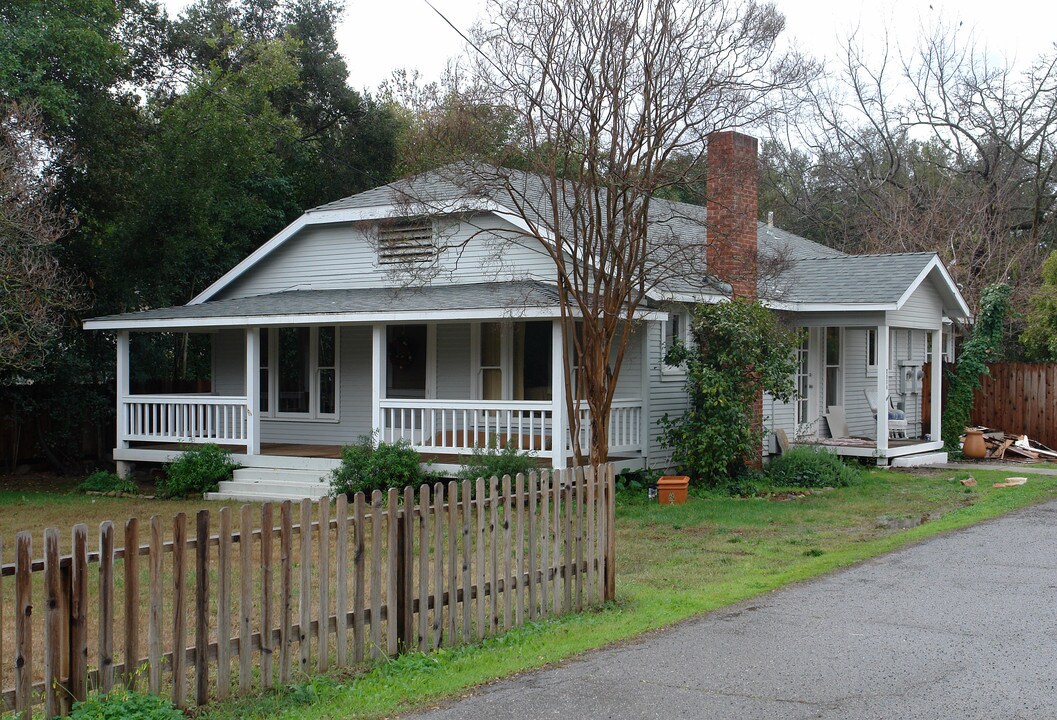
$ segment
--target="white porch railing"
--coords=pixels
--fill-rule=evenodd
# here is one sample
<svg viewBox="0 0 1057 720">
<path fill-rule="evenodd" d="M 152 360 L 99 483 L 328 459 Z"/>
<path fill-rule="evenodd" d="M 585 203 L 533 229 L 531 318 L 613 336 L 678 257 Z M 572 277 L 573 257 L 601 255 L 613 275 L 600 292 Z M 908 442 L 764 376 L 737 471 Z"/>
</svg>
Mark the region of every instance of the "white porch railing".
<svg viewBox="0 0 1057 720">
<path fill-rule="evenodd" d="M 120 439 L 125 441 L 154 442 L 248 444 L 248 404 L 245 396 L 186 395 L 133 395 L 122 398 L 119 425 Z"/>
<path fill-rule="evenodd" d="M 611 405 L 608 432 L 609 448 L 610 452 L 625 452 L 641 449 L 642 411 L 642 403 L 638 400 L 626 400 L 614 399 Z M 580 411 L 580 442 L 582 452 L 586 453 L 590 450 L 591 433 L 590 410 L 583 406 Z M 566 438 L 566 448 L 571 451 L 572 447 L 571 434 Z"/>
<path fill-rule="evenodd" d="M 477 447 L 513 445 L 521 450 L 542 453 L 551 451 L 554 433 L 551 403 L 534 401 L 425 400 L 385 399 L 380 401 L 381 417 L 380 440 L 391 443 L 404 438 L 419 452 L 431 453 L 469 454 Z M 612 405 L 609 429 L 610 452 L 638 451 L 641 447 L 642 402 L 638 400 L 615 400 Z M 590 413 L 585 407 L 581 412 L 581 447 L 586 451 L 590 445 Z M 572 446 L 570 434 L 566 430 L 564 446 L 568 452 Z"/>
</svg>

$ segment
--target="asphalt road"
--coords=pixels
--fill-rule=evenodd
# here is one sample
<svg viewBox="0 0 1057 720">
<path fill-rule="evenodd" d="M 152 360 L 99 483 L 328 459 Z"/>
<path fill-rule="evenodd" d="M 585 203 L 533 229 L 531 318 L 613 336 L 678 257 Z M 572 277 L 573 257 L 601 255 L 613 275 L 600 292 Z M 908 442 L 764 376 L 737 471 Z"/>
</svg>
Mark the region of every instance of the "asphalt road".
<svg viewBox="0 0 1057 720">
<path fill-rule="evenodd" d="M 1057 501 L 926 542 L 831 575 L 712 613 L 630 645 L 592 653 L 562 666 L 483 687 L 476 695 L 414 717 L 431 719 L 626 718 L 856 718 L 1002 718 L 1057 718 Z"/>
</svg>

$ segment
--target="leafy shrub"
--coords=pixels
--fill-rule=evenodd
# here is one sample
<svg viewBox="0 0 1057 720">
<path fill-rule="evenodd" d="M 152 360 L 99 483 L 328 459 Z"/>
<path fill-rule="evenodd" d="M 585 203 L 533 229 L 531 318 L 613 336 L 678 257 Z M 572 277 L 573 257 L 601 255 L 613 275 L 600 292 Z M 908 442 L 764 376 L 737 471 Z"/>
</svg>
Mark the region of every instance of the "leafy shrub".
<svg viewBox="0 0 1057 720">
<path fill-rule="evenodd" d="M 755 404 L 761 393 L 766 391 L 779 400 L 788 400 L 794 392 L 792 378 L 796 367 L 795 350 L 799 343 L 798 335 L 784 326 L 775 314 L 757 302 L 736 298 L 730 302 L 702 305 L 695 312 L 693 322 L 694 348 L 678 343 L 668 352 L 666 364 L 685 366 L 687 374 L 685 388 L 690 401 L 689 408 L 683 416 L 675 418 L 665 415 L 661 421 L 663 445 L 672 449 L 673 463 L 695 483 L 718 489 L 725 488 L 730 479 L 740 477 L 746 470 L 746 460 L 760 455 L 763 429 L 756 416 Z"/>
<path fill-rule="evenodd" d="M 99 470 L 88 476 L 81 484 L 77 486 L 77 490 L 82 493 L 91 492 L 110 493 L 115 492 L 120 493 L 135 494 L 139 491 L 137 485 L 131 479 L 123 479 L 113 473 L 103 470 Z"/>
<path fill-rule="evenodd" d="M 796 447 L 784 453 L 770 462 L 767 472 L 772 483 L 777 486 L 814 488 L 847 486 L 858 480 L 861 475 L 857 469 L 845 463 L 836 454 L 822 450 L 804 447 Z"/>
<path fill-rule="evenodd" d="M 526 474 L 531 471 L 538 469 L 534 453 L 521 453 L 513 443 L 509 443 L 500 448 L 494 440 L 485 448 L 475 447 L 470 458 L 464 461 L 462 470 L 457 474 L 459 478 L 465 480 L 475 480 L 479 478 L 490 478 L 494 476 L 500 478 L 506 475 L 513 477 L 520 473 Z"/>
<path fill-rule="evenodd" d="M 377 441 L 374 435 L 360 436 L 358 444 L 343 447 L 341 464 L 330 473 L 331 495 L 352 495 L 358 492 L 363 492 L 368 495 L 376 490 L 420 485 L 424 480 L 420 456 L 405 439 L 391 444 Z"/>
<path fill-rule="evenodd" d="M 184 449 L 180 457 L 167 465 L 165 478 L 158 483 L 157 492 L 161 497 L 184 497 L 191 494 L 200 494 L 217 490 L 219 482 L 230 479 L 234 470 L 239 466 L 232 461 L 231 453 L 214 444 L 206 444 Z"/>
<path fill-rule="evenodd" d="M 74 703 L 69 720 L 184 720 L 186 716 L 172 705 L 170 701 L 155 695 L 134 692 L 123 689 L 116 689 L 106 695 L 94 694 L 84 701 Z"/>
</svg>

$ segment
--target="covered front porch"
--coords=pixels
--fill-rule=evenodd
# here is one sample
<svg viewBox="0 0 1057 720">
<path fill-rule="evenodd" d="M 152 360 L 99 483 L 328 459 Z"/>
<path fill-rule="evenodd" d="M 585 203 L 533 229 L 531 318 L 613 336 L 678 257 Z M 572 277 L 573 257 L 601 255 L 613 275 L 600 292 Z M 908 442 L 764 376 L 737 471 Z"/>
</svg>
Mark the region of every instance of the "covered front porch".
<svg viewBox="0 0 1057 720">
<path fill-rule="evenodd" d="M 114 456 L 123 472 L 131 462 L 168 462 L 190 444 L 214 443 L 229 449 L 244 468 L 326 471 L 337 465 L 341 447 L 372 433 L 381 442 L 405 441 L 439 472 L 454 471 L 477 448 L 511 445 L 536 457 L 540 465 L 562 469 L 573 464 L 573 439 L 566 398 L 571 393 L 565 382 L 561 319 L 557 309 L 541 302 L 512 309 L 498 306 L 448 311 L 400 311 L 400 293 L 391 293 L 394 308 L 386 313 L 280 314 L 230 318 L 216 312 L 225 301 L 210 302 L 212 313 L 197 320 L 126 316 L 92 321 L 94 327 L 117 330 L 117 439 Z M 207 333 L 212 351 L 212 369 L 206 393 L 136 393 L 131 382 L 134 345 L 140 333 Z M 609 418 L 609 456 L 626 467 L 642 467 L 648 442 L 641 366 L 646 353 L 645 332 L 634 341 Z M 580 447 L 590 445 L 590 413 L 585 407 L 578 410 Z M 415 304 L 428 303 L 428 290 L 414 289 Z M 255 298 L 238 300 L 243 307 Z"/>
</svg>

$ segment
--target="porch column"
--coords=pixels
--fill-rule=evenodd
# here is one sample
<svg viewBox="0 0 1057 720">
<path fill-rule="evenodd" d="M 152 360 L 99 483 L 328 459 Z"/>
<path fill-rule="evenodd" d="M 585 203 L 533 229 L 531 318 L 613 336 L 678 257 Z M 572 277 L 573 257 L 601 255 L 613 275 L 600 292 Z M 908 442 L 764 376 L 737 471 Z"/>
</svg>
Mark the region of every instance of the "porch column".
<svg viewBox="0 0 1057 720">
<path fill-rule="evenodd" d="M 386 382 L 385 373 L 386 368 L 385 361 L 385 346 L 386 326 L 382 324 L 375 324 L 372 328 L 372 427 L 379 441 L 383 440 L 383 426 L 382 409 L 380 403 L 385 391 Z"/>
<path fill-rule="evenodd" d="M 889 327 L 885 324 L 877 326 L 877 356 L 876 360 L 877 374 L 876 382 L 877 412 L 876 444 L 877 456 L 877 465 L 882 466 L 887 465 L 887 457 L 889 441 L 889 426 L 888 419 L 889 397 Z"/>
<path fill-rule="evenodd" d="M 650 335 L 654 326 L 660 324 L 644 320 L 640 326 L 641 337 L 640 359 L 641 373 L 640 377 L 639 398 L 641 405 L 640 434 L 640 451 L 643 460 L 644 468 L 649 468 L 650 432 L 651 427 L 650 420 L 650 397 L 651 361 L 649 352 L 650 348 Z"/>
<path fill-rule="evenodd" d="M 942 390 L 943 350 L 942 345 L 943 335 L 942 327 L 937 330 L 930 331 L 932 341 L 930 390 L 931 394 L 930 403 L 930 438 L 933 442 L 941 440 L 942 430 Z"/>
<path fill-rule="evenodd" d="M 259 455 L 261 446 L 260 435 L 260 349 L 261 337 L 259 328 L 246 328 L 245 333 L 245 345 L 246 351 L 245 388 L 247 408 L 246 455 Z"/>
<path fill-rule="evenodd" d="M 561 318 L 552 320 L 552 382 L 552 467 L 556 470 L 566 468 L 566 458 L 565 437 L 568 430 L 569 424 L 566 420 L 566 395 L 564 363 L 563 324 Z"/>
<path fill-rule="evenodd" d="M 117 430 L 116 447 L 123 449 L 130 447 L 127 439 L 129 430 L 125 403 L 130 392 L 129 369 L 129 331 L 118 331 L 116 338 L 116 424 Z"/>
</svg>

